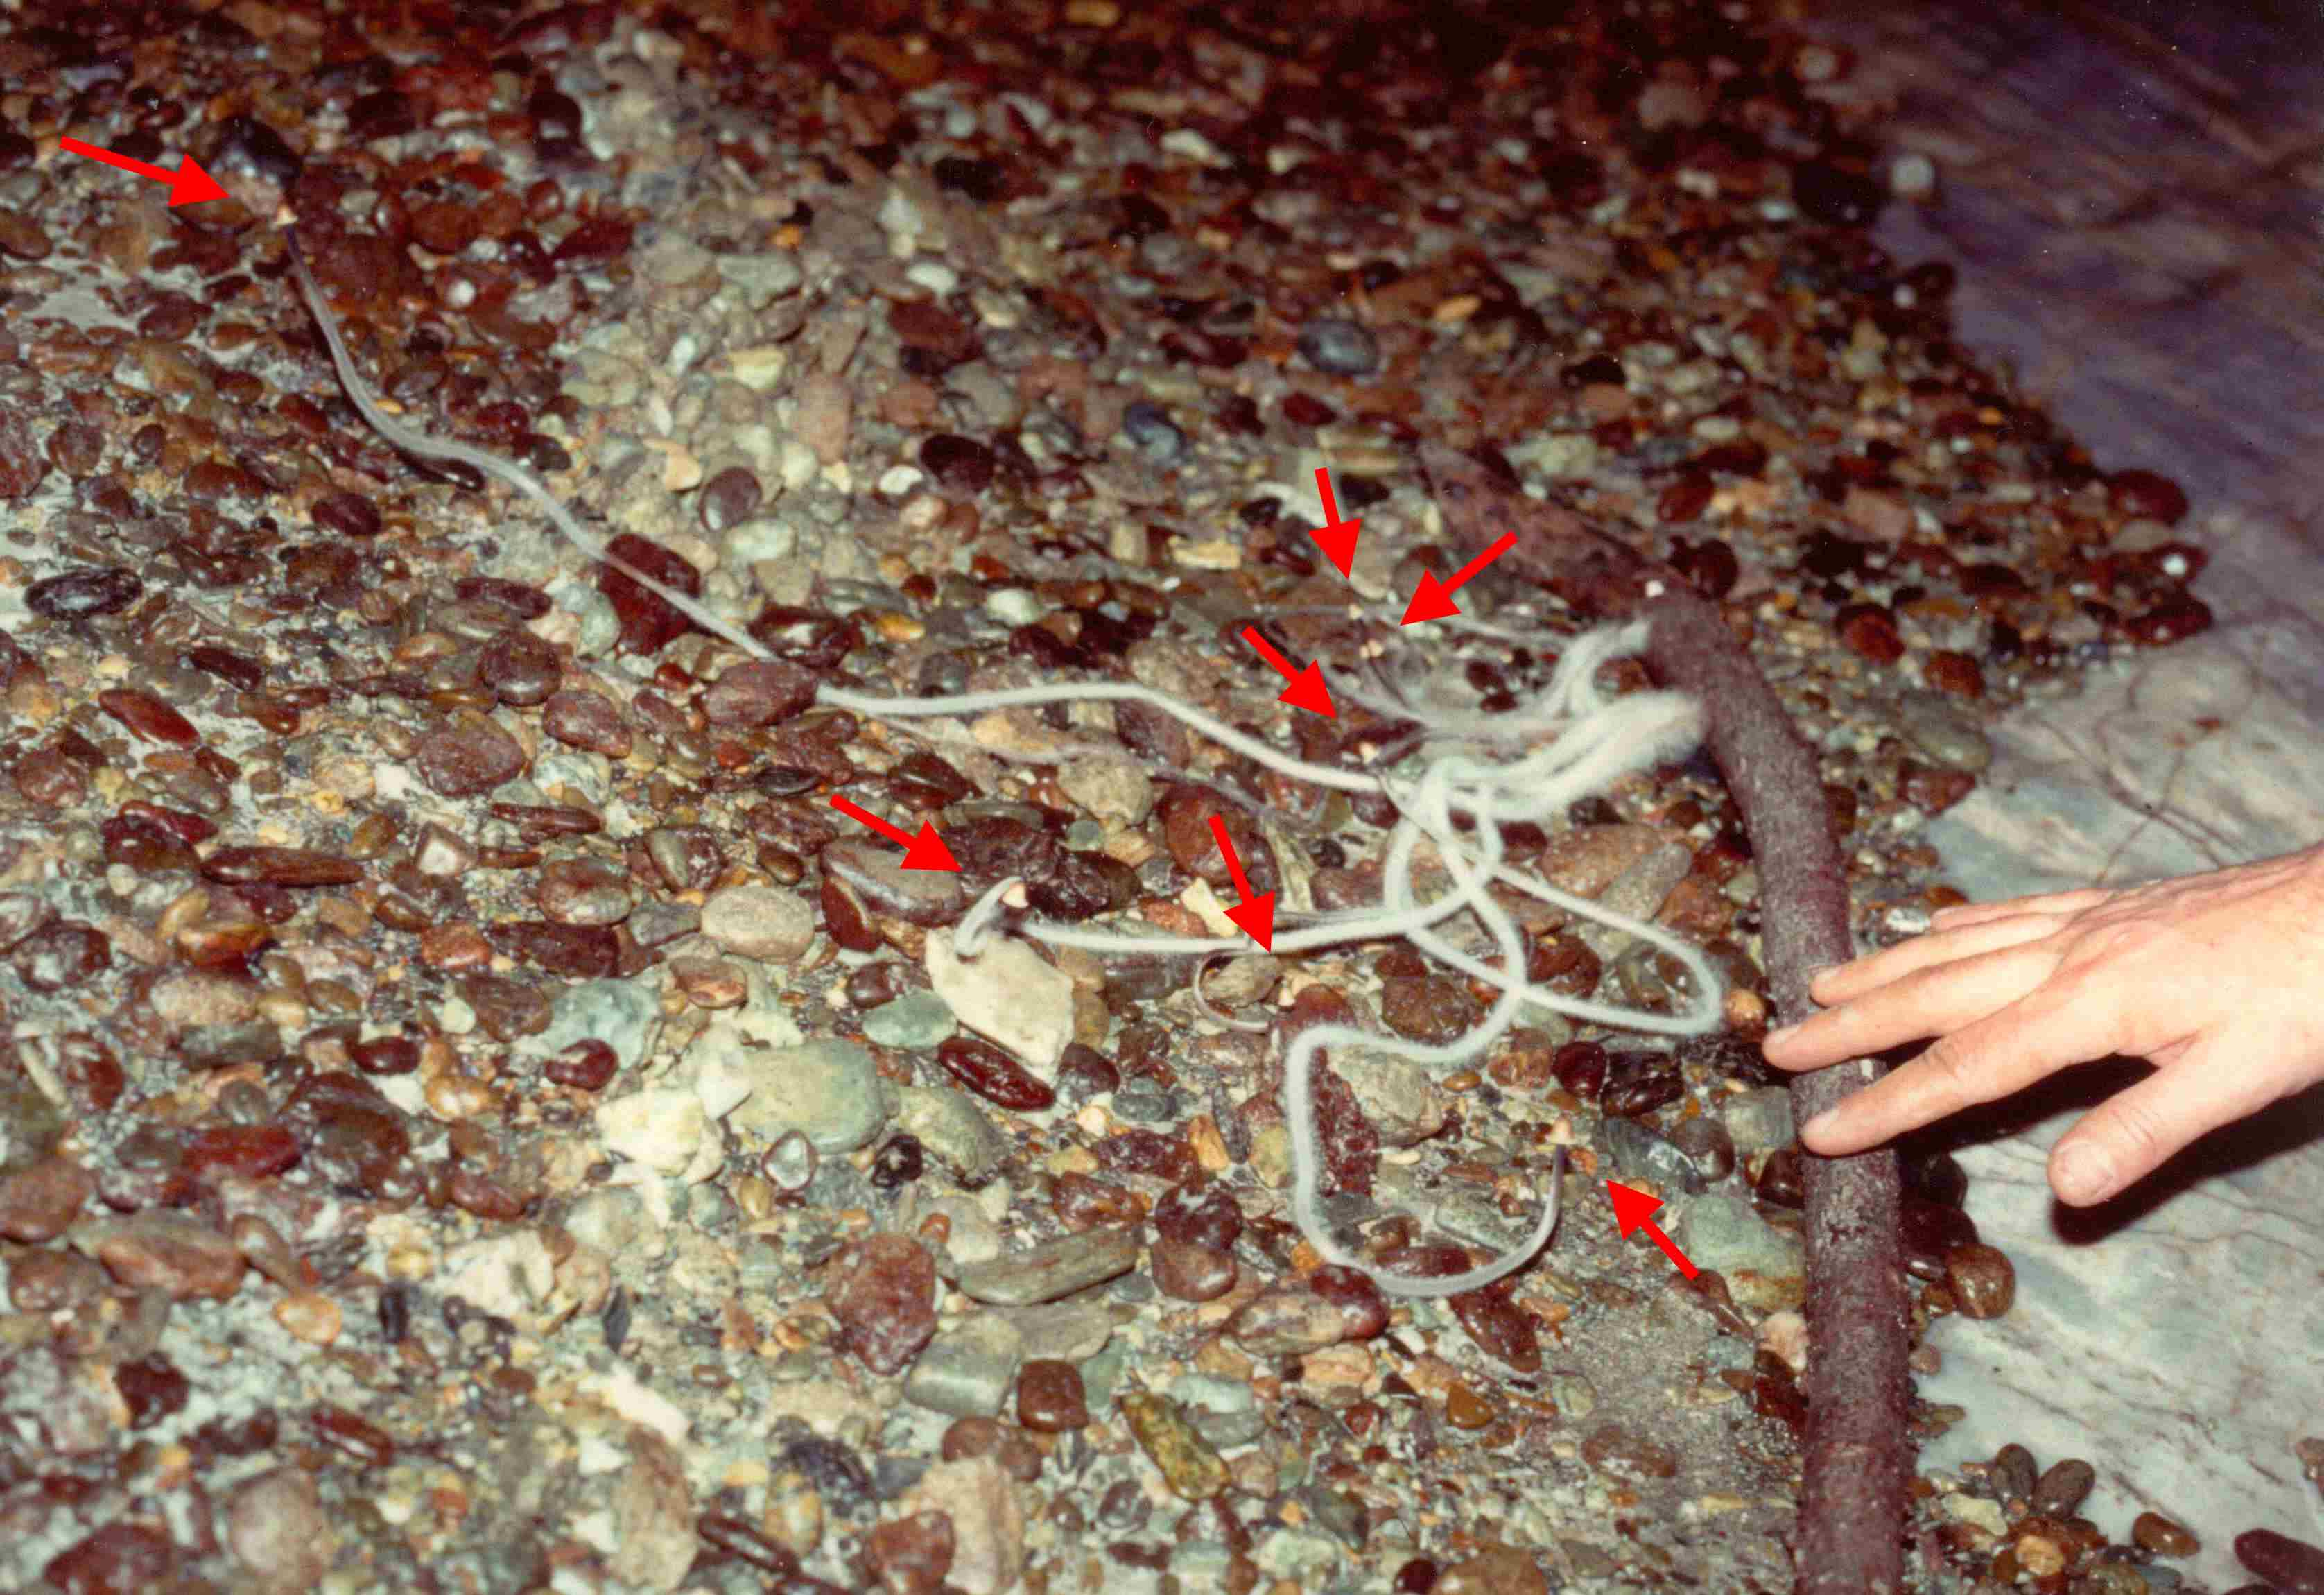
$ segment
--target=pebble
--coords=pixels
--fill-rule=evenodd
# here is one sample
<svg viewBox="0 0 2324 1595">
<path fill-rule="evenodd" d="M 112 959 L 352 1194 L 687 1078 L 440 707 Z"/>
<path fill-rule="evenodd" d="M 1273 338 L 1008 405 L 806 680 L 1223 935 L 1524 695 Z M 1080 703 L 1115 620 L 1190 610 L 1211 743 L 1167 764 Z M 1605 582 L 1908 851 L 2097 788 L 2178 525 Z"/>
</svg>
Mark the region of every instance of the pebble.
<svg viewBox="0 0 2324 1595">
<path fill-rule="evenodd" d="M 2255 1528 L 2238 1535 L 2234 1543 L 2235 1555 L 2246 1569 L 2282 1595 L 2324 1595 L 2324 1550 L 2270 1529 Z"/>
<path fill-rule="evenodd" d="M 1804 1260 L 1799 1237 L 1777 1230 L 1758 1216 L 1748 1199 L 1715 1193 L 1688 1199 L 1667 1229 L 1698 1267 L 1720 1272 L 1738 1303 L 1766 1312 L 1798 1306 L 1804 1288 Z"/>
<path fill-rule="evenodd" d="M 1443 1131 L 1456 1100 L 1419 1063 L 1358 1047 L 1333 1050 L 1330 1066 L 1347 1084 L 1386 1147 L 1398 1148 L 1416 1145 Z"/>
<path fill-rule="evenodd" d="M 1981 732 L 1940 695 L 1925 692 L 1906 692 L 1896 700 L 1897 727 L 1905 741 L 1928 760 L 1944 769 L 1977 774 L 1986 770 L 1992 761 L 1991 744 Z"/>
<path fill-rule="evenodd" d="M 852 890 L 872 909 L 921 927 L 936 927 L 955 922 L 966 904 L 959 873 L 901 868 L 902 854 L 891 845 L 844 838 L 823 848 L 820 860 L 826 874 Z"/>
<path fill-rule="evenodd" d="M 1150 1253 L 1153 1278 L 1157 1288 L 1165 1295 L 1181 1300 L 1201 1303 L 1219 1298 L 1233 1287 L 1239 1271 L 1232 1253 L 1225 1249 L 1164 1237 L 1156 1241 Z"/>
<path fill-rule="evenodd" d="M 1087 1427 L 1091 1420 L 1083 1378 L 1074 1363 L 1056 1358 L 1027 1361 L 1018 1377 L 1018 1410 L 1019 1424 L 1034 1433 L 1055 1434 Z"/>
<path fill-rule="evenodd" d="M 2066 1459 L 2054 1463 L 2039 1476 L 2029 1499 L 2030 1511 L 2039 1516 L 2061 1519 L 2072 1516 L 2089 1495 L 2095 1480 L 2095 1470 L 2089 1462 L 2081 1459 Z"/>
<path fill-rule="evenodd" d="M 871 1144 L 887 1122 L 888 1110 L 875 1057 L 863 1046 L 843 1039 L 818 1040 L 788 1046 L 768 1047 L 745 1039 L 723 1059 L 750 1088 L 750 1096 L 728 1116 L 728 1122 L 740 1131 L 770 1143 L 791 1130 L 803 1134 L 820 1155 L 844 1154 Z"/>
<path fill-rule="evenodd" d="M 1347 1321 L 1339 1305 L 1298 1284 L 1273 1286 L 1236 1310 L 1222 1332 L 1248 1352 L 1267 1357 L 1299 1355 L 1339 1343 L 1347 1334 Z"/>
<path fill-rule="evenodd" d="M 1011 1322 L 999 1314 L 981 1313 L 938 1334 L 913 1365 L 903 1393 L 913 1404 L 953 1416 L 992 1416 L 1000 1413 L 1012 1379 L 1017 1378 L 1023 1354 L 1022 1335 Z"/>
<path fill-rule="evenodd" d="M 971 1298 L 990 1304 L 1017 1305 L 1056 1300 L 1126 1273 L 1136 1266 L 1140 1249 L 1138 1229 L 1111 1225 L 1068 1234 L 961 1268 L 956 1284 Z"/>
<path fill-rule="evenodd" d="M 1507 1545 L 1488 1545 L 1443 1571 L 1430 1590 L 1430 1595 L 1550 1595 L 1552 1586 L 1529 1553 Z"/>
<path fill-rule="evenodd" d="M 1025 1575 L 1025 1524 L 1015 1485 L 1001 1462 L 989 1454 L 936 1462 L 906 1492 L 898 1507 L 905 1513 L 940 1512 L 954 1526 L 954 1554 L 945 1585 L 965 1595 L 1000 1595 L 1019 1586 Z"/>
<path fill-rule="evenodd" d="M 329 1571 L 336 1549 L 336 1529 L 322 1504 L 313 1474 L 296 1465 L 283 1465 L 252 1477 L 235 1487 L 226 1506 L 226 1546 L 261 1590 L 283 1594 L 315 1588 Z"/>
<path fill-rule="evenodd" d="M 1383 981 L 1381 1005 L 1382 1019 L 1397 1036 L 1436 1046 L 1455 1040 L 1474 1028 L 1480 1016 L 1480 1008 L 1461 982 L 1442 974 L 1392 978 Z"/>
<path fill-rule="evenodd" d="M 924 960 L 932 987 L 962 1025 L 1003 1046 L 1045 1078 L 1053 1074 L 1066 1045 L 1074 1040 L 1074 987 L 1071 977 L 1045 960 L 1027 943 L 996 937 L 988 939 L 975 959 L 956 956 L 949 933 L 937 932 L 927 937 Z"/>
<path fill-rule="evenodd" d="M 768 963 L 790 963 L 804 956 L 814 941 L 816 926 L 815 909 L 798 894 L 772 886 L 742 885 L 721 890 L 703 902 L 700 932 L 727 953 Z"/>
<path fill-rule="evenodd" d="M 600 1104 L 595 1111 L 596 1129 L 607 1149 L 661 1174 L 677 1175 L 687 1172 L 711 1133 L 709 1118 L 694 1091 L 675 1087 L 654 1087 Z"/>
<path fill-rule="evenodd" d="M 1231 1474 L 1225 1462 L 1174 1402 L 1150 1392 L 1132 1390 L 1120 1396 L 1118 1405 L 1139 1445 L 1159 1470 L 1171 1490 L 1184 1499 L 1198 1500 L 1218 1494 L 1231 1483 Z"/>
<path fill-rule="evenodd" d="M 1380 356 L 1378 343 L 1370 330 L 1353 321 L 1337 318 L 1322 318 L 1305 324 L 1296 339 L 1298 352 L 1318 369 L 1337 375 L 1364 375 L 1378 368 Z"/>
<path fill-rule="evenodd" d="M 693 1496 L 682 1455 L 669 1440 L 642 1424 L 632 1424 L 626 1434 L 627 1458 L 615 1477 L 609 1505 L 614 1544 L 606 1563 L 613 1577 L 655 1590 L 675 1590 L 682 1585 L 698 1551 Z"/>
<path fill-rule="evenodd" d="M 1661 1189 L 1692 1195 L 1700 1194 L 1706 1187 L 1704 1175 L 1681 1148 L 1646 1126 L 1628 1119 L 1607 1119 L 1599 1127 L 1599 1140 L 1613 1161 L 1616 1170 L 1628 1178 L 1645 1180 Z"/>
<path fill-rule="evenodd" d="M 1010 1138 L 998 1129 L 966 1093 L 949 1087 L 906 1087 L 899 1089 L 895 1124 L 964 1185 L 973 1189 L 990 1181 L 1015 1148 Z"/>
<path fill-rule="evenodd" d="M 1991 1319 L 2007 1313 L 2015 1299 L 2015 1270 L 2005 1252 L 1980 1243 L 1956 1245 L 1948 1250 L 1944 1258 L 1946 1280 L 1963 1315 L 1974 1319 Z"/>
<path fill-rule="evenodd" d="M 844 1262 L 824 1299 L 842 1328 L 842 1342 L 874 1373 L 893 1376 L 911 1365 L 935 1336 L 936 1274 L 934 1258 L 917 1240 L 902 1236 L 875 1234 L 860 1242 Z"/>
<path fill-rule="evenodd" d="M 780 659 L 747 661 L 727 668 L 702 696 L 702 714 L 715 725 L 755 729 L 793 719 L 814 703 L 817 684 L 816 674 L 800 664 Z"/>
<path fill-rule="evenodd" d="M 0 1177 L 0 1235 L 15 1241 L 38 1244 L 65 1232 L 97 1190 L 94 1178 L 77 1163 L 66 1157 L 52 1157 Z"/>
<path fill-rule="evenodd" d="M 2132 1539 L 2135 1544 L 2156 1554 L 2181 1558 L 2194 1555 L 2200 1550 L 2200 1543 L 2197 1535 L 2179 1523 L 2158 1513 L 2148 1511 L 2140 1513 L 2132 1525 Z"/>
<path fill-rule="evenodd" d="M 1790 1145 L 1795 1133 L 1788 1088 L 1777 1084 L 1757 1088 L 1726 1099 L 1719 1110 L 1738 1157 L 1748 1160 Z"/>
<path fill-rule="evenodd" d="M 872 1009 L 863 1015 L 862 1028 L 867 1038 L 879 1046 L 917 1052 L 935 1047 L 957 1033 L 958 1024 L 948 1004 L 933 991 L 917 989 Z"/>
<path fill-rule="evenodd" d="M 999 1047 L 974 1036 L 956 1036 L 942 1043 L 937 1050 L 937 1063 L 964 1087 L 997 1106 L 1018 1112 L 1038 1111 L 1054 1104 L 1056 1090 L 1027 1070 Z"/>
<path fill-rule="evenodd" d="M 74 1247 L 97 1259 L 122 1283 L 139 1288 L 159 1288 L 178 1301 L 198 1297 L 225 1302 L 234 1295 L 246 1267 L 244 1256 L 229 1237 L 191 1215 L 171 1212 L 147 1212 L 123 1218 L 84 1220 L 67 1233 Z"/>
</svg>

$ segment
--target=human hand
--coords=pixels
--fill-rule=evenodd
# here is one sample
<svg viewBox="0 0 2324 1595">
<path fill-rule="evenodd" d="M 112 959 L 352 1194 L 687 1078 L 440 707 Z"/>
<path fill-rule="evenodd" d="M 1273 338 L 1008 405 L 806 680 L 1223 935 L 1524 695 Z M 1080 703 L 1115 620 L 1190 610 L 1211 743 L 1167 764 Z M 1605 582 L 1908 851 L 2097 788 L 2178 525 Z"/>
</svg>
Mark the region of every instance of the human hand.
<svg viewBox="0 0 2324 1595">
<path fill-rule="evenodd" d="M 2117 1053 L 2146 1058 L 2157 1071 L 2091 1110 L 2056 1144 L 2048 1161 L 2052 1188 L 2068 1204 L 2095 1204 L 2129 1185 L 2200 1135 L 2324 1077 L 2324 847 L 2251 864 L 2115 890 L 2094 889 L 1941 909 L 1923 936 L 1820 973 L 1810 990 L 1824 1011 L 1765 1038 L 1764 1054 L 1774 1067 L 1800 1072 L 1882 1051 L 1920 1037 L 1937 1037 L 1919 1056 L 1801 1127 L 1809 1150 L 1836 1156 L 1863 1149 L 1970 1106 L 2006 1096 L 2066 1066 Z"/>
</svg>

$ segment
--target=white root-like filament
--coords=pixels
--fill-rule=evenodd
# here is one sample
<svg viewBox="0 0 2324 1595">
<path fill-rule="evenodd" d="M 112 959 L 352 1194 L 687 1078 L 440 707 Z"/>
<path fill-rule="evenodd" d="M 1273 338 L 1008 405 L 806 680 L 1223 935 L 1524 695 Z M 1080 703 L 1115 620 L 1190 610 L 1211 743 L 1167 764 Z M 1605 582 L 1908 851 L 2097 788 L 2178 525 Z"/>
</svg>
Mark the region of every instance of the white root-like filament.
<svg viewBox="0 0 2324 1595">
<path fill-rule="evenodd" d="M 1385 790 L 1399 810 L 1384 863 L 1383 902 L 1372 908 L 1315 917 L 1275 936 L 1277 953 L 1401 937 L 1440 963 L 1495 987 L 1499 994 L 1481 1024 L 1452 1043 L 1428 1045 L 1344 1025 L 1314 1025 L 1295 1035 L 1285 1056 L 1284 1106 L 1292 1154 L 1291 1209 L 1302 1233 L 1325 1260 L 1363 1271 L 1390 1297 L 1439 1297 L 1482 1287 L 1526 1265 L 1547 1241 L 1558 1221 L 1565 1148 L 1557 1148 L 1548 1195 L 1528 1237 L 1480 1266 L 1450 1277 L 1415 1278 L 1386 1273 L 1339 1240 L 1323 1212 L 1313 1071 L 1326 1048 L 1358 1047 L 1444 1069 L 1479 1059 L 1528 1006 L 1588 1022 L 1674 1036 L 1706 1034 L 1722 1023 L 1723 982 L 1705 955 L 1668 930 L 1562 890 L 1503 863 L 1502 824 L 1550 819 L 1625 775 L 1684 754 L 1701 737 L 1700 712 L 1683 695 L 1652 690 L 1609 699 L 1593 681 L 1601 663 L 1644 649 L 1646 627 L 1635 622 L 1568 638 L 1546 690 L 1508 715 L 1463 717 L 1436 739 L 1417 777 L 1400 779 L 1303 761 L 1187 703 L 1130 682 L 1063 683 L 911 698 L 887 697 L 824 684 L 818 702 L 890 723 L 1076 702 L 1143 703 L 1271 770 L 1321 788 L 1355 794 Z M 1572 997 L 1526 982 L 1524 936 L 1489 889 L 1497 883 L 1656 947 L 1686 969 L 1692 1005 L 1668 1015 Z M 530 469 L 471 445 L 430 438 L 385 410 L 363 383 L 326 302 L 292 237 L 290 264 L 346 392 L 363 419 L 392 446 L 416 457 L 464 464 L 530 499 L 574 549 L 624 574 L 698 626 L 761 660 L 774 656 L 755 638 L 693 599 L 613 557 Z M 1100 953 L 1167 955 L 1245 952 L 1241 938 L 1154 935 L 1020 920 L 1011 931 L 1057 946 Z M 954 929 L 954 950 L 970 958 L 999 925 L 1004 880 L 982 896 Z M 1486 933 L 1498 957 L 1490 963 L 1451 944 L 1440 928 L 1464 914 Z M 1430 843 L 1451 889 L 1425 902 L 1415 895 L 1421 842 Z M 1494 742 L 1541 742 L 1511 759 L 1485 756 Z"/>
</svg>

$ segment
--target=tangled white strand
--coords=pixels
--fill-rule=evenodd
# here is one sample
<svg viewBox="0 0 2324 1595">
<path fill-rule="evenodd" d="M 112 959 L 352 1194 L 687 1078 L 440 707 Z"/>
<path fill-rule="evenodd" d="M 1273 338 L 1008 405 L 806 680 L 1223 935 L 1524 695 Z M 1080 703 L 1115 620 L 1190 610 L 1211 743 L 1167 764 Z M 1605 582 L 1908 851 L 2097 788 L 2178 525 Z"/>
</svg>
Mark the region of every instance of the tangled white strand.
<svg viewBox="0 0 2324 1595">
<path fill-rule="evenodd" d="M 1456 1041 L 1433 1046 L 1336 1023 L 1311 1026 L 1295 1035 L 1285 1057 L 1284 1108 L 1292 1157 L 1291 1211 L 1303 1235 L 1324 1260 L 1361 1271 L 1390 1297 L 1441 1297 L 1483 1287 L 1521 1268 L 1546 1243 L 1559 1219 L 1565 1148 L 1558 1148 L 1542 1211 L 1527 1238 L 1482 1265 L 1452 1277 L 1417 1278 L 1384 1273 L 1338 1240 L 1323 1212 L 1312 1071 L 1326 1047 L 1356 1046 L 1441 1068 L 1480 1057 L 1528 1005 L 1598 1024 L 1674 1036 L 1705 1034 L 1721 1024 L 1724 982 L 1702 952 L 1662 927 L 1555 888 L 1503 863 L 1502 823 L 1547 819 L 1625 775 L 1685 752 L 1701 736 L 1699 709 L 1681 694 L 1649 690 L 1609 700 L 1593 681 L 1600 664 L 1644 649 L 1647 628 L 1639 622 L 1592 631 L 1570 640 L 1543 695 L 1511 715 L 1463 718 L 1413 779 L 1385 777 L 1301 761 L 1185 702 L 1131 683 L 1069 683 L 912 698 L 884 697 L 825 684 L 816 691 L 820 703 L 885 721 L 971 715 L 1070 702 L 1143 703 L 1271 770 L 1316 786 L 1350 793 L 1386 792 L 1400 812 L 1384 859 L 1383 902 L 1376 908 L 1318 916 L 1273 938 L 1277 953 L 1401 937 L 1442 963 L 1495 987 L 1499 994 L 1480 1025 Z M 1497 883 L 1652 945 L 1678 960 L 1692 980 L 1692 1006 L 1668 1015 L 1569 996 L 1526 982 L 1523 936 L 1490 889 Z M 383 410 L 364 384 L 293 235 L 288 236 L 290 265 L 348 397 L 363 418 L 393 447 L 423 459 L 459 462 L 505 484 L 540 507 L 560 536 L 589 558 L 609 564 L 708 632 L 763 660 L 774 657 L 759 641 L 690 597 L 615 558 L 529 469 L 489 451 L 424 434 Z M 1038 941 L 1098 953 L 1201 955 L 1243 951 L 1241 936 L 1150 936 L 1021 920 L 1010 929 Z M 973 958 L 999 923 L 1013 879 L 997 883 L 969 909 L 954 933 L 956 954 Z M 1488 935 L 1499 958 L 1490 964 L 1453 945 L 1438 928 L 1465 913 Z M 1431 844 L 1452 889 L 1425 902 L 1414 895 L 1420 843 Z M 1551 738 L 1518 758 L 1494 760 L 1468 751 L 1489 729 L 1493 742 L 1517 733 Z M 1455 821 L 1464 816 L 1475 827 L 1465 842 Z"/>
</svg>

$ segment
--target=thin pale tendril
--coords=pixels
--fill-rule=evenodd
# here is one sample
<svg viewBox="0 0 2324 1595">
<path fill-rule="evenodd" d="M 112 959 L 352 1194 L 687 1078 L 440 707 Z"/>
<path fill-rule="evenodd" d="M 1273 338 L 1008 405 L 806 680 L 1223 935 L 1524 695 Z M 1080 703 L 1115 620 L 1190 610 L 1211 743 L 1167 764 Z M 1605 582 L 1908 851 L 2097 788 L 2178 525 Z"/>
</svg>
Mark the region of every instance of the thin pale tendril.
<svg viewBox="0 0 2324 1595">
<path fill-rule="evenodd" d="M 1504 863 L 1503 823 L 1548 819 L 1627 774 L 1685 753 L 1701 737 L 1699 710 L 1681 694 L 1649 690 L 1609 699 L 1592 678 L 1601 663 L 1644 649 L 1646 627 L 1637 622 L 1570 638 L 1546 689 L 1510 715 L 1463 720 L 1435 739 L 1417 777 L 1398 779 L 1299 760 L 1185 702 L 1130 682 L 1064 683 L 912 698 L 885 697 L 826 684 L 817 689 L 820 703 L 890 722 L 1076 702 L 1144 703 L 1268 769 L 1314 786 L 1351 793 L 1386 792 L 1400 811 L 1384 860 L 1383 901 L 1376 908 L 1319 916 L 1275 937 L 1275 952 L 1401 937 L 1439 962 L 1494 987 L 1499 994 L 1481 1024 L 1457 1040 L 1432 1046 L 1344 1025 L 1313 1025 L 1294 1036 L 1285 1056 L 1284 1106 L 1292 1157 L 1291 1208 L 1301 1232 L 1325 1260 L 1360 1270 L 1392 1297 L 1438 1297 L 1480 1288 L 1523 1267 L 1546 1243 L 1558 1221 L 1565 1149 L 1558 1148 L 1547 1197 L 1528 1237 L 1482 1265 L 1452 1277 L 1416 1278 L 1384 1273 L 1340 1240 L 1323 1212 L 1313 1071 L 1327 1048 L 1354 1046 L 1441 1068 L 1481 1056 L 1528 1005 L 1588 1022 L 1675 1036 L 1708 1033 L 1720 1025 L 1724 982 L 1702 952 L 1662 927 L 1576 896 Z M 1669 1015 L 1569 996 L 1526 982 L 1523 935 L 1491 890 L 1498 884 L 1651 945 L 1684 966 L 1692 1006 Z M 691 598 L 612 555 L 529 469 L 477 447 L 429 437 L 386 411 L 364 386 L 292 235 L 289 263 L 345 390 L 359 413 L 388 443 L 410 456 L 466 465 L 530 499 L 572 547 L 622 573 L 698 626 L 761 660 L 774 656 L 756 639 Z M 1019 920 L 1011 931 L 1053 945 L 1104 953 L 1168 955 L 1243 952 L 1243 937 L 1158 936 Z M 1005 880 L 973 903 L 954 931 L 954 951 L 972 958 L 1001 921 Z M 1450 943 L 1441 927 L 1465 915 L 1485 932 L 1498 958 L 1490 963 Z M 1423 902 L 1414 892 L 1422 842 L 1428 843 L 1451 888 Z M 1548 740 L 1515 758 L 1480 757 L 1476 745 L 1523 738 Z"/>
</svg>

